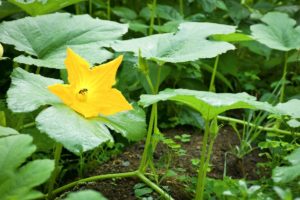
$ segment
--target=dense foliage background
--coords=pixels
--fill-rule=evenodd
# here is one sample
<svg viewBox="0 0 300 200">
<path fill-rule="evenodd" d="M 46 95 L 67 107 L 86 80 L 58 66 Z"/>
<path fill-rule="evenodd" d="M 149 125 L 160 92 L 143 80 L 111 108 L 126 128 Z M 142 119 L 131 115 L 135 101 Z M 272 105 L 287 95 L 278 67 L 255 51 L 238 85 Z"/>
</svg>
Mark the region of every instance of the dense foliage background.
<svg viewBox="0 0 300 200">
<path fill-rule="evenodd" d="M 228 125 L 238 137 L 239 144 L 233 146 L 229 153 L 242 160 L 251 152 L 255 150 L 266 160 L 257 164 L 263 167 L 261 179 L 250 181 L 243 179 L 237 180 L 224 176 L 222 180 L 208 179 L 205 197 L 213 199 L 279 199 L 290 200 L 300 196 L 299 123 L 300 77 L 300 6 L 298 0 L 157 0 L 150 1 L 122 0 L 68 0 L 64 1 L 52 0 L 1 0 L 0 5 L 0 42 L 5 52 L 0 59 L 0 126 L 12 128 L 25 134 L 13 141 L 8 141 L 7 135 L 18 134 L 4 129 L 0 139 L 0 145 L 8 143 L 12 145 L 20 144 L 29 149 L 14 166 L 14 170 L 20 167 L 21 162 L 39 159 L 40 165 L 46 165 L 53 153 L 57 134 L 50 135 L 51 139 L 44 132 L 52 132 L 58 121 L 47 120 L 51 113 L 44 112 L 52 103 L 35 100 L 42 94 L 39 86 L 50 84 L 50 80 L 42 80 L 32 74 L 67 81 L 67 73 L 63 63 L 66 48 L 70 46 L 93 65 L 100 64 L 120 54 L 124 54 L 124 60 L 118 72 L 116 86 L 137 109 L 131 114 L 102 119 L 106 123 L 103 129 L 110 141 L 115 141 L 115 146 L 106 143 L 95 149 L 100 143 L 95 142 L 92 146 L 74 147 L 73 143 L 61 142 L 67 150 L 62 152 L 66 159 L 62 164 L 65 168 L 59 176 L 58 186 L 64 178 L 75 171 L 81 176 L 90 169 L 105 162 L 111 157 L 122 152 L 124 146 L 135 145 L 131 141 L 143 139 L 145 126 L 144 121 L 150 120 L 150 109 L 144 111 L 137 104 L 147 106 L 159 101 L 173 100 L 184 93 L 176 91 L 169 96 L 170 89 L 155 100 L 140 98 L 142 94 L 155 94 L 167 88 L 176 88 L 223 93 L 234 93 L 245 92 L 256 97 L 260 102 L 267 102 L 275 107 L 278 103 L 291 102 L 280 108 L 286 115 L 277 116 L 261 111 L 238 110 L 226 112 L 221 120 L 229 121 Z M 192 129 L 204 129 L 206 117 L 198 110 L 169 101 L 159 103 L 157 112 L 158 128 L 164 130 L 184 125 Z M 46 181 L 53 169 L 52 163 L 42 167 L 48 173 L 29 186 L 34 187 Z M 178 150 L 173 142 L 162 136 L 155 139 L 178 154 Z M 190 177 L 184 180 L 188 192 L 194 195 L 196 182 Z M 151 191 L 135 197 L 152 199 Z M 177 136 L 179 142 L 190 141 L 189 136 Z M 71 110 L 60 114 L 61 118 L 73 115 Z M 83 129 L 94 130 L 87 121 Z M 35 153 L 31 141 L 29 134 L 37 148 Z M 8 178 L 0 173 L 0 181 Z M 0 195 L 5 192 L 0 183 Z M 68 128 L 65 132 L 72 132 L 76 129 Z M 21 80 L 26 80 L 28 84 L 20 84 Z M 238 122 L 225 117 L 238 118 Z M 191 164 L 198 165 L 197 160 L 193 160 Z M 274 132 L 267 128 L 275 128 L 278 132 Z M 199 26 L 189 22 L 199 22 Z M 222 122 L 215 127 L 227 124 Z M 80 158 L 71 153 L 80 154 Z M 25 103 L 19 104 L 22 98 Z M 0 146 L 2 152 L 6 149 Z M 112 137 L 108 128 L 112 130 Z M 255 104 L 249 101 L 249 105 Z"/>
</svg>

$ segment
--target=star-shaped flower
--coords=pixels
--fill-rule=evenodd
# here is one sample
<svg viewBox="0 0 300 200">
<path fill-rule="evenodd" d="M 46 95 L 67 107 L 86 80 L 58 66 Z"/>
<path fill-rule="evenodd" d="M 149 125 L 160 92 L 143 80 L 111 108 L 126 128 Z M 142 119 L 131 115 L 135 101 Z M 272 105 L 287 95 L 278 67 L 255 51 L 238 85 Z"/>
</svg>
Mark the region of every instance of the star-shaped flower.
<svg viewBox="0 0 300 200">
<path fill-rule="evenodd" d="M 67 105 L 87 118 L 99 116 L 99 114 L 106 115 L 112 115 L 118 112 L 131 110 L 132 106 L 128 103 L 120 91 L 112 87 L 115 83 L 115 78 L 117 70 L 122 61 L 123 55 L 107 63 L 91 68 L 90 67 L 89 63 L 74 52 L 69 47 L 67 50 L 67 56 L 65 62 L 68 74 L 68 78 L 69 84 L 57 84 L 49 86 L 48 89 L 57 96 Z"/>
</svg>

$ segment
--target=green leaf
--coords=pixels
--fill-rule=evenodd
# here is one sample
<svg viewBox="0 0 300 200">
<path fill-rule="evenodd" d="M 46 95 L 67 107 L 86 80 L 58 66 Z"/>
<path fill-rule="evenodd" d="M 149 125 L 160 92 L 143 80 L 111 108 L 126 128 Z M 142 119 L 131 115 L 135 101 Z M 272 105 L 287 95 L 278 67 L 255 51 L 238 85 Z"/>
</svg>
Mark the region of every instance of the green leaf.
<svg viewBox="0 0 300 200">
<path fill-rule="evenodd" d="M 288 102 L 282 103 L 277 104 L 276 107 L 282 114 L 283 115 L 287 115 L 292 117 L 293 118 L 300 118 L 300 100 L 298 99 L 294 99 L 290 100 Z"/>
<path fill-rule="evenodd" d="M 135 56 L 138 56 L 140 48 L 143 57 L 154 60 L 165 62 L 170 62 L 174 63 L 192 61 L 202 58 L 211 58 L 227 51 L 235 48 L 232 44 L 221 41 L 211 41 L 207 39 L 208 36 L 216 34 L 227 34 L 235 32 L 235 27 L 232 26 L 210 23 L 186 22 L 179 25 L 179 30 L 175 33 L 158 34 L 141 38 L 122 41 L 117 41 L 112 44 L 113 49 L 120 52 L 134 52 Z"/>
<path fill-rule="evenodd" d="M 100 117 L 100 120 L 107 126 L 111 129 L 121 134 L 128 139 L 134 141 L 142 140 L 146 133 L 146 128 L 145 115 L 144 111 L 140 108 L 135 106 L 134 110 L 133 110 L 126 112 L 121 112 L 114 115 L 109 116 L 105 117 Z"/>
<path fill-rule="evenodd" d="M 52 152 L 55 145 L 55 141 L 48 137 L 49 136 L 44 133 L 42 133 L 35 127 L 31 127 L 33 128 L 28 128 L 22 129 L 21 133 L 25 133 L 33 137 L 33 143 L 37 148 L 37 152 L 45 152 L 47 153 Z"/>
<path fill-rule="evenodd" d="M 287 121 L 287 123 L 290 127 L 295 128 L 296 128 L 300 127 L 300 122 L 299 121 L 295 119 L 290 119 L 292 120 Z"/>
<path fill-rule="evenodd" d="M 269 60 L 271 53 L 272 50 L 270 48 L 263 44 L 256 41 L 257 40 L 253 40 L 251 41 L 244 41 L 240 43 L 241 46 L 245 46 L 247 48 L 251 51 L 259 55 L 265 56 L 267 60 Z"/>
<path fill-rule="evenodd" d="M 0 137 L 7 136 L 15 135 L 19 134 L 17 131 L 11 128 L 0 126 Z"/>
<path fill-rule="evenodd" d="M 21 135 L 17 135 L 1 138 L 0 139 L 0 165 L 1 169 L 0 174 L 0 195 L 2 200 L 20 199 L 25 200 L 30 199 L 34 199 L 42 196 L 42 193 L 32 189 L 45 182 L 50 176 L 54 168 L 54 162 L 50 160 L 37 160 L 29 162 L 21 167 L 20 168 L 21 164 L 25 162 L 26 158 L 31 155 L 35 151 L 35 147 L 32 143 L 32 138 L 28 135 L 19 134 Z"/>
<path fill-rule="evenodd" d="M 91 200 L 107 200 L 106 198 L 102 196 L 103 195 L 98 192 L 91 190 L 84 190 L 86 191 L 81 191 L 69 193 L 66 199 L 64 200 L 88 200 L 86 199 Z"/>
<path fill-rule="evenodd" d="M 82 152 L 93 149 L 103 143 L 108 142 L 112 142 L 114 141 L 109 131 L 103 123 L 99 120 L 97 118 L 87 119 L 82 116 L 74 111 L 70 108 L 64 105 L 58 105 L 47 108 L 39 114 L 36 119 L 37 126 L 39 130 L 47 134 L 51 138 L 60 143 L 67 149 L 72 152 L 78 155 Z"/>
<path fill-rule="evenodd" d="M 5 171 L 8 170 L 14 170 L 24 162 L 25 162 L 26 158 L 30 156 L 35 150 L 36 148 L 32 144 L 32 139 L 30 136 L 26 135 L 14 135 L 16 136 L 5 137 L 0 139 L 0 156 L 1 154 L 0 161 L 0 169 Z"/>
<path fill-rule="evenodd" d="M 273 170 L 272 177 L 274 181 L 274 182 L 281 183 L 285 183 L 289 182 L 293 180 L 299 176 L 300 176 L 300 165 L 294 165 L 296 166 L 291 166 L 277 167 Z"/>
<path fill-rule="evenodd" d="M 260 24 L 252 25 L 250 28 L 252 32 L 252 36 L 258 41 L 263 44 L 271 48 L 283 51 L 287 51 L 300 48 L 300 26 L 295 27 L 296 23 L 294 19 L 289 18 L 287 14 L 276 12 L 270 12 L 263 16 L 264 17 L 260 20 L 266 24 Z"/>
<path fill-rule="evenodd" d="M 285 159 L 289 161 L 292 165 L 300 165 L 300 148 L 299 148 L 295 150 L 291 153 L 291 154 L 285 157 Z"/>
<path fill-rule="evenodd" d="M 227 12 L 230 17 L 235 23 L 235 24 L 239 24 L 242 20 L 248 18 L 248 17 L 250 14 L 249 9 L 239 2 L 235 0 L 226 0 L 225 2 L 224 0 L 225 6 L 225 8 Z"/>
<path fill-rule="evenodd" d="M 183 18 L 178 11 L 171 6 L 158 4 L 157 3 L 154 15 L 155 18 L 158 18 L 171 21 L 183 20 Z M 142 9 L 140 13 L 140 16 L 146 19 L 146 20 L 150 20 L 152 14 L 150 9 L 148 8 L 150 7 L 146 7 Z"/>
<path fill-rule="evenodd" d="M 45 67 L 61 69 L 65 68 L 64 63 L 66 55 L 66 48 L 69 47 L 92 64 L 101 63 L 112 57 L 112 53 L 100 47 L 107 46 L 111 41 L 120 37 L 127 32 L 127 25 L 93 18 L 88 15 L 71 15 L 67 13 L 57 13 L 35 17 L 28 17 L 8 22 L 3 22 L 0 26 L 0 42 L 7 44 L 14 45 L 16 50 L 24 52 L 30 56 L 20 55 L 13 60 L 20 63 Z"/>
<path fill-rule="evenodd" d="M 198 4 L 200 4 L 203 8 L 204 11 L 209 13 L 215 10 L 217 5 L 217 0 L 197 0 Z"/>
<path fill-rule="evenodd" d="M 50 107 L 43 111 L 37 116 L 36 121 L 38 129 L 46 134 L 57 142 L 61 143 L 68 150 L 76 154 L 90 150 L 106 142 L 114 143 L 114 140 L 110 132 L 107 128 L 108 127 L 122 134 L 122 135 L 130 140 L 135 141 L 142 139 L 146 132 L 145 115 L 142 109 L 133 110 L 128 112 L 121 112 L 110 116 L 104 117 L 104 116 L 88 119 L 85 118 L 68 107 L 62 104 Z"/>
<path fill-rule="evenodd" d="M 0 19 L 4 18 L 8 16 L 12 15 L 21 11 L 18 7 L 6 1 L 0 1 Z"/>
<path fill-rule="evenodd" d="M 278 111 L 269 104 L 265 102 L 258 102 L 255 97 L 251 96 L 246 93 L 239 93 L 235 94 L 229 93 L 217 93 L 198 91 L 183 89 L 167 89 L 156 95 L 142 95 L 139 103 L 145 107 L 157 102 L 162 101 L 170 100 L 178 102 L 188 106 L 196 110 L 201 113 L 203 118 L 207 120 L 211 120 L 219 114 L 228 110 L 241 108 L 256 109 L 260 109 L 265 110 L 271 112 L 276 112 Z"/>
<path fill-rule="evenodd" d="M 29 112 L 35 110 L 43 105 L 61 103 L 60 99 L 49 91 L 47 87 L 54 84 L 58 83 L 62 83 L 62 81 L 57 79 L 48 78 L 38 75 L 30 73 L 26 71 L 21 68 L 15 68 L 11 76 L 12 80 L 11 86 L 7 93 L 8 98 L 7 99 L 8 107 L 14 112 Z"/>
<path fill-rule="evenodd" d="M 129 8 L 125 7 L 114 7 L 113 9 L 112 7 L 112 12 L 119 17 L 122 18 L 129 20 L 133 20 L 137 18 L 137 15 L 135 11 Z"/>
<path fill-rule="evenodd" d="M 82 1 L 84 0 L 63 0 L 65 1 L 57 0 L 35 0 L 31 1 L 21 0 L 7 0 L 11 3 L 14 4 L 19 7 L 26 12 L 32 16 L 40 15 L 56 11 L 63 8 Z"/>
<path fill-rule="evenodd" d="M 174 10 L 174 7 L 166 5 L 157 5 L 156 7 L 155 14 L 156 12 L 156 17 L 159 18 L 168 20 L 172 21 L 183 20 L 183 18 L 180 14 L 175 8 Z"/>
<path fill-rule="evenodd" d="M 272 180 L 273 178 L 274 182 L 287 183 L 295 179 L 300 176 L 300 148 L 298 148 L 289 155 L 284 158 L 289 161 L 291 164 L 291 166 L 287 166 L 277 167 L 273 170 L 272 176 Z"/>
</svg>

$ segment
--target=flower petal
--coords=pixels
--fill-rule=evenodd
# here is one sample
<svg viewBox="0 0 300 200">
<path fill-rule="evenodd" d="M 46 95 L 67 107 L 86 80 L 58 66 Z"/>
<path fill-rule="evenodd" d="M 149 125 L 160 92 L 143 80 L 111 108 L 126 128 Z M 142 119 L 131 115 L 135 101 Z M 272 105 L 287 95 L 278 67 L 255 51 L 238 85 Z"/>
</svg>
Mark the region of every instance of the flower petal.
<svg viewBox="0 0 300 200">
<path fill-rule="evenodd" d="M 91 117 L 95 117 L 99 115 L 99 114 L 106 115 L 112 115 L 118 112 L 126 111 L 132 109 L 132 107 L 127 101 L 121 93 L 121 92 L 116 89 L 113 89 L 115 88 L 104 91 L 100 91 L 97 93 L 93 94 L 89 96 L 86 102 L 76 102 L 78 103 L 72 105 L 71 107 L 75 110 L 83 115 L 88 118 Z"/>
<path fill-rule="evenodd" d="M 89 63 L 84 59 L 74 52 L 72 49 L 68 48 L 67 51 L 67 56 L 65 62 L 66 67 L 68 72 L 68 80 L 70 84 L 76 86 L 81 85 L 85 85 L 91 74 L 91 70 L 89 68 Z"/>
<path fill-rule="evenodd" d="M 120 91 L 114 88 L 108 90 L 97 94 L 93 96 L 94 97 L 89 99 L 90 104 L 95 104 L 99 101 L 98 106 L 95 106 L 99 111 L 100 114 L 105 115 L 112 115 L 118 112 L 127 111 L 133 109 L 132 107 L 127 101 Z"/>
<path fill-rule="evenodd" d="M 110 88 L 116 83 L 115 78 L 118 68 L 120 65 L 122 61 L 123 57 L 121 54 L 120 56 L 113 60 L 107 63 L 96 66 L 93 68 L 92 69 L 92 73 L 91 78 L 89 84 L 91 88 L 91 89 L 98 90 L 105 90 Z"/>
<path fill-rule="evenodd" d="M 59 97 L 66 105 L 71 106 L 74 102 L 76 100 L 74 95 L 72 86 L 63 84 L 57 84 L 49 86 L 48 87 L 48 88 L 51 92 Z"/>
</svg>

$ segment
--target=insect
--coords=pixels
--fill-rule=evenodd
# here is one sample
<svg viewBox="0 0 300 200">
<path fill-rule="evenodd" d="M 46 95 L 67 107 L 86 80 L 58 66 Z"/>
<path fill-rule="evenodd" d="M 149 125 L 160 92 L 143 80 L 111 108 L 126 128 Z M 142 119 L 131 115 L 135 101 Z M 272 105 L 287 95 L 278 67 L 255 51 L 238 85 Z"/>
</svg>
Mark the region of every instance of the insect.
<svg viewBox="0 0 300 200">
<path fill-rule="evenodd" d="M 78 93 L 82 95 L 85 95 L 88 91 L 88 89 L 84 88 L 85 89 L 81 89 Z"/>
</svg>

